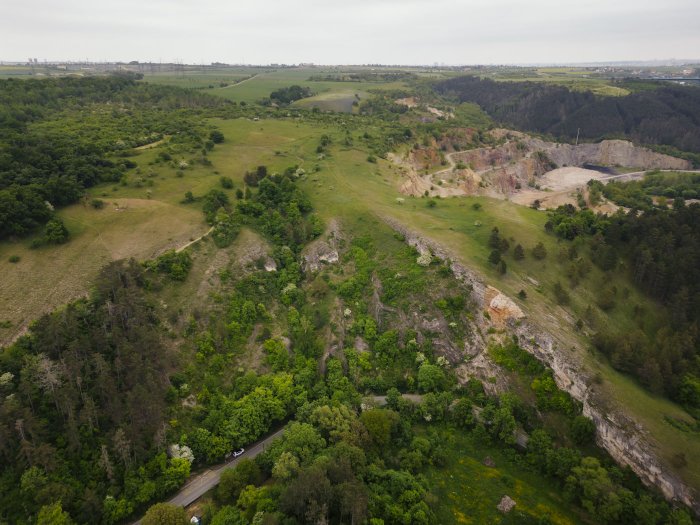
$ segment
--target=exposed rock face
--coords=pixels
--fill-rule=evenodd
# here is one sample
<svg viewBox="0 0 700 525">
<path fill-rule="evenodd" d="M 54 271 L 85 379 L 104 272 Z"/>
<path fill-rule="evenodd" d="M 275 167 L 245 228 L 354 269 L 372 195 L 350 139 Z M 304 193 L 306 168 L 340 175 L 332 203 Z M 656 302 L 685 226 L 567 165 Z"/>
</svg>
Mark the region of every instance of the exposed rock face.
<svg viewBox="0 0 700 525">
<path fill-rule="evenodd" d="M 580 357 L 581 353 L 565 347 L 554 335 L 545 332 L 524 316 L 521 310 L 506 296 L 494 288 L 486 285 L 475 273 L 454 260 L 453 256 L 438 244 L 422 237 L 391 218 L 384 218 L 385 222 L 404 236 L 406 242 L 420 251 L 427 250 L 446 261 L 451 261 L 450 267 L 456 278 L 472 289 L 472 296 L 481 311 L 496 311 L 500 314 L 499 322 L 518 338 L 519 345 L 551 369 L 557 386 L 582 403 L 583 413 L 594 421 L 597 431 L 596 440 L 618 463 L 629 466 L 644 483 L 656 486 L 668 500 L 681 502 L 700 514 L 700 496 L 679 477 L 666 467 L 655 451 L 653 439 L 639 424 L 614 407 L 609 406 L 596 390 L 590 374 Z M 502 384 L 505 380 L 483 350 L 487 343 L 482 339 L 482 351 L 476 353 L 474 358 L 458 366 L 455 373 L 463 380 L 473 376 L 484 380 L 484 387 L 493 394 L 506 389 L 508 383 Z M 476 322 L 481 329 L 495 325 L 484 316 L 478 316 Z M 469 346 L 472 354 L 479 343 L 475 341 Z"/>
<path fill-rule="evenodd" d="M 509 513 L 516 505 L 515 501 L 507 495 L 505 494 L 497 506 L 497 509 L 501 512 L 505 514 Z"/>
<path fill-rule="evenodd" d="M 587 143 L 575 145 L 550 142 L 535 138 L 523 133 L 506 130 L 494 130 L 491 134 L 500 139 L 507 138 L 506 142 L 498 147 L 479 148 L 453 154 L 453 159 L 464 163 L 469 166 L 480 176 L 489 182 L 498 192 L 506 194 L 512 192 L 518 182 L 523 185 L 536 179 L 556 167 L 569 166 L 582 166 L 586 164 L 633 167 L 644 170 L 653 169 L 668 169 L 689 170 L 692 166 L 689 161 L 658 153 L 622 140 L 606 140 L 599 143 Z"/>
<path fill-rule="evenodd" d="M 509 319 L 520 319 L 524 317 L 522 310 L 509 298 L 492 286 L 488 286 L 484 298 L 484 303 L 487 304 L 487 310 L 493 323 L 498 326 L 503 326 Z"/>
<path fill-rule="evenodd" d="M 574 166 L 581 166 L 586 163 L 609 166 L 617 166 L 638 167 L 644 169 L 688 169 L 692 167 L 689 161 L 654 152 L 648 149 L 637 146 L 628 141 L 618 140 L 607 140 L 593 144 L 588 143 L 576 145 L 564 144 L 557 144 L 541 141 L 537 139 L 529 139 L 533 147 L 538 147 L 548 155 L 551 160 L 559 166 L 567 165 Z"/>
<path fill-rule="evenodd" d="M 364 353 L 369 352 L 369 346 L 367 342 L 361 337 L 357 335 L 354 341 L 354 349 L 360 353 Z"/>
<path fill-rule="evenodd" d="M 329 225 L 327 230 L 321 238 L 307 245 L 302 254 L 303 258 L 303 271 L 312 273 L 317 271 L 323 266 L 327 264 L 336 264 L 339 260 L 339 252 L 343 238 L 338 222 L 334 220 Z"/>
</svg>

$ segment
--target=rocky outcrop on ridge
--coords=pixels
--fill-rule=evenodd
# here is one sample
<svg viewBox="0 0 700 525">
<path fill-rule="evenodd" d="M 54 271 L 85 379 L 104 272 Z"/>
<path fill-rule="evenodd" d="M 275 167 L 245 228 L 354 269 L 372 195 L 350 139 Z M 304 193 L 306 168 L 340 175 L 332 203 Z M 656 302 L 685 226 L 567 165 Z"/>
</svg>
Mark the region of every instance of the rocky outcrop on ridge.
<svg viewBox="0 0 700 525">
<path fill-rule="evenodd" d="M 610 406 L 597 394 L 593 379 L 581 359 L 581 352 L 566 347 L 553 335 L 544 331 L 526 317 L 513 301 L 496 289 L 485 284 L 477 274 L 460 263 L 443 247 L 407 228 L 392 218 L 384 217 L 385 222 L 404 237 L 406 243 L 423 253 L 427 250 L 434 256 L 448 262 L 455 277 L 472 291 L 472 297 L 480 309 L 474 320 L 483 333 L 495 324 L 489 319 L 495 306 L 501 313 L 498 322 L 517 338 L 521 347 L 551 369 L 557 386 L 582 403 L 583 413 L 594 421 L 597 430 L 596 440 L 618 463 L 629 466 L 643 482 L 657 487 L 667 499 L 681 502 L 700 514 L 700 495 L 663 464 L 655 449 L 653 439 L 643 427 L 622 412 L 621 408 Z M 461 365 L 456 370 L 458 377 L 465 380 L 471 375 L 479 378 L 485 369 L 488 373 L 496 373 L 486 351 L 486 341 L 482 339 L 481 351 L 476 351 L 476 357 Z M 472 363 L 476 364 L 474 368 L 468 367 Z M 511 310 L 510 302 L 516 307 Z M 488 316 L 483 315 L 484 311 L 489 312 Z"/>
</svg>

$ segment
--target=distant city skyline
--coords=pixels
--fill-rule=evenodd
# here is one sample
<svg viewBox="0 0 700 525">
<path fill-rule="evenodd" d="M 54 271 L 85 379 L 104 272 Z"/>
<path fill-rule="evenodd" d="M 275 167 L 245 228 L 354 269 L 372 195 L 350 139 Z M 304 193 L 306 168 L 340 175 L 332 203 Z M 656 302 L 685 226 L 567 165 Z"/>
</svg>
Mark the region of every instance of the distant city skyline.
<svg viewBox="0 0 700 525">
<path fill-rule="evenodd" d="M 278 63 L 431 65 L 508 64 L 578 64 L 623 63 L 683 60 L 693 61 L 700 53 L 700 33 L 696 28 L 700 15 L 700 3 L 696 0 L 634 0 L 571 2 L 548 0 L 428 0 L 317 0 L 238 2 L 219 0 L 151 0 L 147 3 L 134 0 L 9 0 L 0 19 L 0 61 L 23 61 L 36 56 L 40 61 L 155 62 L 262 64 Z"/>
</svg>

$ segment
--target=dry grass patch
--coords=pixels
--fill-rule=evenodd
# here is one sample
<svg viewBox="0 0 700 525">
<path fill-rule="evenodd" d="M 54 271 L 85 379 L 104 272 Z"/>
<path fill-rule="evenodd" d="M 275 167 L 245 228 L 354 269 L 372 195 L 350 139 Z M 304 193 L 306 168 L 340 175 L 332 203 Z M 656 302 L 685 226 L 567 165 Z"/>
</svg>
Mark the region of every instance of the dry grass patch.
<svg viewBox="0 0 700 525">
<path fill-rule="evenodd" d="M 141 260 L 151 258 L 166 250 L 183 244 L 207 230 L 199 210 L 179 207 L 155 201 L 135 199 L 114 199 L 102 211 L 76 204 L 59 212 L 71 233 L 71 239 L 67 244 L 34 249 L 29 248 L 31 238 L 15 243 L 5 242 L 0 245 L 0 313 L 0 344 L 6 344 L 25 331 L 31 321 L 52 310 L 88 292 L 101 267 L 114 260 L 132 257 Z M 20 261 L 14 264 L 7 261 L 11 255 L 20 255 Z"/>
</svg>

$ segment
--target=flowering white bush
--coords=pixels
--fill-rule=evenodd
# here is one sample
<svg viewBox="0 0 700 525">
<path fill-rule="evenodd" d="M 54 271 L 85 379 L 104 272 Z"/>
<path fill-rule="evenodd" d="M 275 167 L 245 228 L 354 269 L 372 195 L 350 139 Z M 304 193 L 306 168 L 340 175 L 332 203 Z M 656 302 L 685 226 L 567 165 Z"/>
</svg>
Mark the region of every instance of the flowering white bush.
<svg viewBox="0 0 700 525">
<path fill-rule="evenodd" d="M 454 322 L 450 322 L 448 326 L 453 329 L 456 329 L 457 327 L 457 323 L 453 321 Z"/>
<path fill-rule="evenodd" d="M 6 372 L 0 375 L 0 386 L 5 386 L 10 384 L 14 378 L 14 374 L 10 372 Z"/>
<path fill-rule="evenodd" d="M 186 459 L 190 464 L 193 463 L 194 459 L 195 459 L 191 448 L 185 445 L 171 444 L 168 448 L 168 453 L 169 457 L 174 458 Z"/>
<path fill-rule="evenodd" d="M 294 292 L 297 288 L 295 284 L 293 283 L 288 283 L 282 291 L 283 296 L 284 295 Z"/>
<path fill-rule="evenodd" d="M 182 160 L 178 163 L 178 167 L 181 169 L 185 169 L 189 167 L 189 165 L 186 160 Z"/>
<path fill-rule="evenodd" d="M 436 361 L 439 366 L 443 367 L 447 365 L 448 363 L 447 359 L 443 356 L 439 356 Z"/>
<path fill-rule="evenodd" d="M 420 364 L 424 362 L 426 358 L 423 352 L 417 352 L 416 355 L 416 362 Z"/>
<path fill-rule="evenodd" d="M 426 252 L 420 255 L 417 259 L 416 263 L 422 266 L 426 266 L 426 267 L 430 265 L 432 261 L 432 257 L 430 253 Z"/>
<path fill-rule="evenodd" d="M 404 198 L 399 197 L 397 198 L 396 199 L 396 203 L 400 205 L 404 204 L 405 200 Z"/>
<path fill-rule="evenodd" d="M 352 313 L 351 309 L 347 308 L 345 308 L 344 312 L 344 316 L 346 317 L 350 317 Z"/>
</svg>

